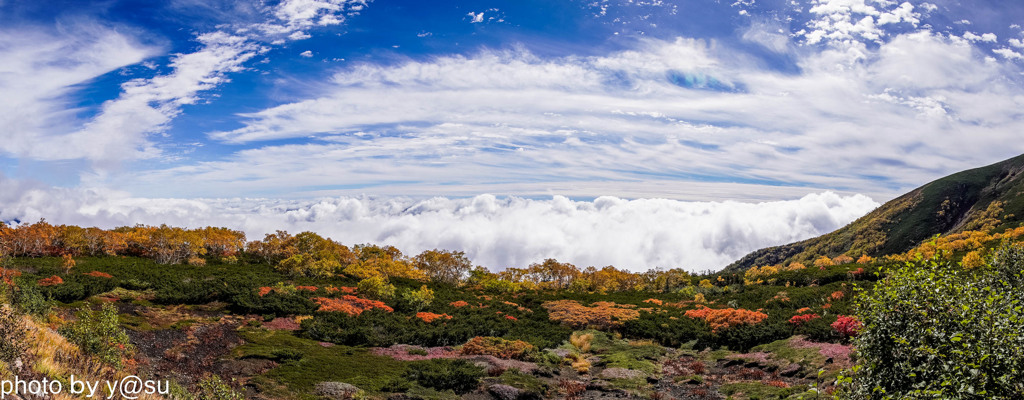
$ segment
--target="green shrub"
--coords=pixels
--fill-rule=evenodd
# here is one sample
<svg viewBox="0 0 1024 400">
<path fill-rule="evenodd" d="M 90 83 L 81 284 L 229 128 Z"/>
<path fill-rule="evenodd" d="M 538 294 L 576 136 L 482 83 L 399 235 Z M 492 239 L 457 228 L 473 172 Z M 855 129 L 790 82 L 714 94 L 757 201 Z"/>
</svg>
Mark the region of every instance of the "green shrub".
<svg viewBox="0 0 1024 400">
<path fill-rule="evenodd" d="M 410 355 L 426 356 L 430 353 L 425 349 L 421 348 L 411 348 L 407 350 L 407 354 Z"/>
<path fill-rule="evenodd" d="M 221 379 L 219 376 L 211 374 L 200 381 L 197 385 L 197 392 L 194 400 L 243 400 L 244 396 L 235 390 Z"/>
<path fill-rule="evenodd" d="M 418 361 L 410 364 L 405 374 L 406 379 L 417 383 L 422 386 L 439 390 L 452 390 L 458 393 L 465 393 L 476 389 L 480 379 L 486 375 L 484 369 L 476 366 L 468 361 L 459 359 L 435 359 L 426 361 Z"/>
<path fill-rule="evenodd" d="M 895 268 L 866 295 L 857 309 L 864 328 L 855 341 L 859 359 L 850 376 L 842 379 L 847 397 L 862 399 L 934 398 L 955 399 L 981 398 L 996 399 L 1024 399 L 1024 331 L 1020 328 L 1024 315 L 1024 297 L 1021 284 L 1024 280 L 1024 250 L 1018 247 L 1002 247 L 992 265 L 965 271 L 959 266 L 941 260 L 928 260 Z"/>
<path fill-rule="evenodd" d="M 276 349 L 271 352 L 271 358 L 273 361 L 282 362 L 295 361 L 299 360 L 303 358 L 303 353 L 299 351 L 291 349 Z"/>
<path fill-rule="evenodd" d="M 254 290 L 248 290 L 232 296 L 231 301 L 234 310 L 246 314 L 257 314 L 271 317 L 271 321 L 275 316 L 302 315 L 308 315 L 313 313 L 320 307 L 308 298 L 298 294 L 283 294 L 276 292 L 270 292 L 263 296 L 259 296 Z"/>
<path fill-rule="evenodd" d="M 12 295 L 12 303 L 25 313 L 38 316 L 46 314 L 50 309 L 50 304 L 43 294 L 35 284 L 23 280 L 19 280 L 14 288 Z"/>
<path fill-rule="evenodd" d="M 102 361 L 117 368 L 121 368 L 125 358 L 134 350 L 127 334 L 120 326 L 117 311 L 113 304 L 105 303 L 99 312 L 88 309 L 80 311 L 77 315 L 77 320 L 60 328 L 60 333 L 66 337 L 69 341 L 79 346 L 84 352 L 95 355 Z"/>
</svg>

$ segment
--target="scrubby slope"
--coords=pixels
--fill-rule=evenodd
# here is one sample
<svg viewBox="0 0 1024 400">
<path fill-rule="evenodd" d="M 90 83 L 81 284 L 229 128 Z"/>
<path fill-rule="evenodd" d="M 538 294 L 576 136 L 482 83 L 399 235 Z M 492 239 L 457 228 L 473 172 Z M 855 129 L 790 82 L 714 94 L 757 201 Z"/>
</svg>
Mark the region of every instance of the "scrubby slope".
<svg viewBox="0 0 1024 400">
<path fill-rule="evenodd" d="M 784 264 L 791 262 L 809 263 L 819 256 L 833 257 L 844 254 L 855 258 L 864 254 L 875 256 L 894 254 L 906 251 L 935 235 L 977 229 L 987 224 L 998 229 L 1017 226 L 1024 215 L 1024 191 L 1024 154 L 992 165 L 960 172 L 931 182 L 885 204 L 867 215 L 836 231 L 822 236 L 795 243 L 758 250 L 747 255 L 727 267 L 728 272 L 742 271 L 754 266 Z"/>
</svg>

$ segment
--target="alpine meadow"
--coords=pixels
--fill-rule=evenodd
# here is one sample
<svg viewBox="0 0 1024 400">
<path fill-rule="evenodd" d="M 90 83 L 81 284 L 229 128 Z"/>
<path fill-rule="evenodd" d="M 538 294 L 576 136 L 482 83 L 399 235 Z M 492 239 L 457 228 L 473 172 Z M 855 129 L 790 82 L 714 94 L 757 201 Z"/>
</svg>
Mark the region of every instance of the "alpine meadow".
<svg viewBox="0 0 1024 400">
<path fill-rule="evenodd" d="M 1024 93 L 1024 4 L 997 1 L 783 0 L 459 0 L 432 2 L 400 0 L 0 0 L 0 398 L 29 399 L 321 400 L 744 399 L 1024 399 Z"/>
</svg>

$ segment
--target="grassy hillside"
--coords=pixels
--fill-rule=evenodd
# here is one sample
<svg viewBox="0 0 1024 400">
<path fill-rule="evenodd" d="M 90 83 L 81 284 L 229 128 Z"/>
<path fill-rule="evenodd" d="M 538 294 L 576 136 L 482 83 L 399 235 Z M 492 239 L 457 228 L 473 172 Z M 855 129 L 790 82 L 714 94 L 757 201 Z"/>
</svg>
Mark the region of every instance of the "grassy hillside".
<svg viewBox="0 0 1024 400">
<path fill-rule="evenodd" d="M 902 253 L 936 235 L 979 229 L 986 227 L 999 230 L 1018 226 L 1024 213 L 1024 180 L 1020 177 L 1024 168 L 1024 154 L 992 165 L 960 172 L 929 183 L 885 204 L 867 215 L 836 231 L 822 236 L 790 244 L 758 250 L 729 265 L 724 271 L 733 272 L 742 271 L 754 266 L 786 264 L 791 262 L 810 263 L 820 256 L 833 257 L 845 255 L 855 258 L 865 254 L 873 257 Z"/>
</svg>

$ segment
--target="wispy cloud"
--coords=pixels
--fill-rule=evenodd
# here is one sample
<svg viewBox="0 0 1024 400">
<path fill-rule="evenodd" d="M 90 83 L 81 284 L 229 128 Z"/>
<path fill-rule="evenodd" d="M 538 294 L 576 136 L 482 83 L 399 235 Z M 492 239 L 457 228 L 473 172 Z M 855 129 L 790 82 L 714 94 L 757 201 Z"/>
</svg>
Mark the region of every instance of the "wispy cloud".
<svg viewBox="0 0 1024 400">
<path fill-rule="evenodd" d="M 248 146 L 278 139 L 313 138 L 304 144 L 268 145 L 239 151 L 226 159 L 152 173 L 152 181 L 244 187 L 283 185 L 297 189 L 348 185 L 356 190 L 414 182 L 441 193 L 485 182 L 642 182 L 663 179 L 801 187 L 824 187 L 891 196 L 948 173 L 1018 154 L 1023 148 L 1009 145 L 1024 127 L 1021 86 L 1006 83 L 1007 71 L 1017 67 L 980 55 L 969 40 L 922 30 L 888 36 L 879 44 L 853 43 L 850 31 L 812 24 L 825 32 L 813 52 L 769 37 L 765 45 L 796 56 L 800 72 L 791 74 L 762 70 L 732 50 L 698 40 L 644 41 L 636 50 L 591 57 L 542 58 L 524 50 L 484 51 L 472 56 L 450 56 L 390 65 L 362 64 L 340 70 L 317 97 L 245 115 L 243 128 L 210 134 L 215 140 Z M 916 15 L 900 5 L 887 12 L 862 10 L 880 20 L 914 26 Z M 857 8 L 839 8 L 829 12 L 851 15 Z M 817 11 L 828 20 L 825 8 Z"/>
<path fill-rule="evenodd" d="M 159 48 L 143 44 L 117 29 L 91 21 L 62 24 L 58 29 L 0 29 L 0 94 L 0 137 L 0 151 L 19 157 L 44 160 L 84 158 L 109 151 L 134 151 L 138 141 L 116 141 L 118 132 L 88 133 L 73 134 L 77 122 L 76 113 L 81 111 L 75 105 L 76 101 L 71 95 L 78 85 L 85 84 L 99 76 L 158 54 Z"/>
<path fill-rule="evenodd" d="M 139 44 L 137 40 L 111 27 L 90 21 L 77 21 L 52 33 L 44 34 L 44 29 L 31 31 L 0 29 L 0 73 L 0 89 L 6 94 L 0 102 L 0 121 L 5 127 L 0 150 L 16 156 L 39 160 L 88 159 L 101 166 L 127 160 L 153 158 L 162 152 L 152 137 L 165 131 L 186 105 L 195 104 L 201 100 L 200 95 L 229 81 L 229 74 L 241 71 L 250 59 L 269 50 L 268 45 L 310 37 L 303 31 L 314 27 L 340 24 L 346 16 L 356 13 L 367 4 L 361 0 L 287 0 L 261 11 L 265 21 L 225 24 L 216 30 L 196 35 L 197 51 L 172 55 L 168 72 L 149 78 L 132 79 L 120 85 L 120 95 L 101 104 L 96 115 L 83 121 L 75 116 L 74 100 L 68 98 L 78 85 L 118 68 L 139 63 L 158 54 L 159 48 Z"/>
</svg>

